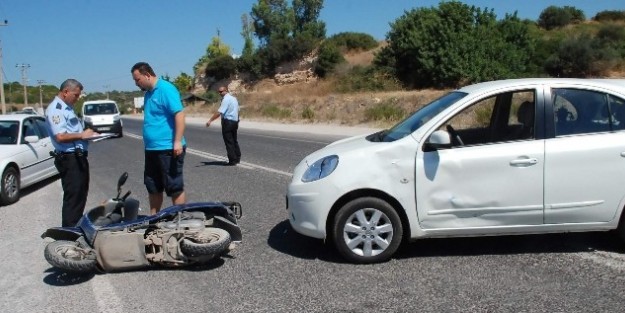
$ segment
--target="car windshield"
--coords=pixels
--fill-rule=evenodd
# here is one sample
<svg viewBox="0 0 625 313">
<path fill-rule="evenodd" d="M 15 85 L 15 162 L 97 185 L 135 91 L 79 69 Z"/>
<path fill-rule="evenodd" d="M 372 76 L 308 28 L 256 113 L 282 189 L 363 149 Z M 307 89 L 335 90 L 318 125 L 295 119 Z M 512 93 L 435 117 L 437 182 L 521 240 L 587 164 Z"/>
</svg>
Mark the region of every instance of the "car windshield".
<svg viewBox="0 0 625 313">
<path fill-rule="evenodd" d="M 18 139 L 19 121 L 0 121 L 0 144 L 6 145 L 11 144 L 16 144 Z"/>
<path fill-rule="evenodd" d="M 435 100 L 424 106 L 408 117 L 391 128 L 374 134 L 367 137 L 368 140 L 376 142 L 391 142 L 402 138 L 412 133 L 439 113 L 467 95 L 467 93 L 455 91 L 442 96 Z"/>
<path fill-rule="evenodd" d="M 113 114 L 118 113 L 116 107 L 114 103 L 98 103 L 94 104 L 87 104 L 85 107 L 85 114 L 88 115 L 94 115 Z"/>
</svg>

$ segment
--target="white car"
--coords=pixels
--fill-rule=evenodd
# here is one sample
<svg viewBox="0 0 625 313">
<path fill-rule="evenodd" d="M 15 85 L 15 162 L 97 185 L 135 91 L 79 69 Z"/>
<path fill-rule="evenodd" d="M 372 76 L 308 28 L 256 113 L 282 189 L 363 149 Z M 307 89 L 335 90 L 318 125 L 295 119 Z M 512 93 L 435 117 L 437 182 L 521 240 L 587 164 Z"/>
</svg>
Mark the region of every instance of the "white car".
<svg viewBox="0 0 625 313">
<path fill-rule="evenodd" d="M 19 200 L 21 189 L 58 174 L 53 158 L 50 153 L 54 148 L 48 135 L 45 118 L 41 116 L 26 114 L 11 114 L 9 115 L 0 115 L 0 169 L 2 174 L 0 182 L 0 205 L 8 205 Z"/>
<path fill-rule="evenodd" d="M 354 263 L 370 263 L 388 260 L 404 240 L 433 237 L 481 236 L 615 230 L 625 238 L 625 110 L 625 80 L 609 79 L 546 79 L 493 80 L 453 91 L 426 105 L 392 128 L 374 134 L 341 140 L 312 153 L 297 165 L 287 191 L 287 207 L 290 224 L 297 232 L 314 238 L 329 239 L 343 257 Z"/>
</svg>

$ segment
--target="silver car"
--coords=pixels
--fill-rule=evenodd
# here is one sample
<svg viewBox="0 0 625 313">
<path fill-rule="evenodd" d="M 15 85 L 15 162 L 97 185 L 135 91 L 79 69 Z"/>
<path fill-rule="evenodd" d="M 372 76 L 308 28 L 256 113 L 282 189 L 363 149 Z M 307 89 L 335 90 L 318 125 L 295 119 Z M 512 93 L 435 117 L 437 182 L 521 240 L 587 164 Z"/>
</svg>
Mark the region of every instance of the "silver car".
<svg viewBox="0 0 625 313">
<path fill-rule="evenodd" d="M 600 231 L 616 230 L 625 239 L 625 220 L 623 212 L 625 205 L 625 80 L 607 79 L 540 79 L 536 78 L 485 82 L 455 90 L 426 105 L 390 129 L 333 143 L 309 155 L 297 165 L 287 191 L 287 207 L 290 224 L 299 233 L 316 238 L 328 239 L 346 259 L 358 263 L 380 262 L 389 259 L 404 240 L 434 237 L 484 236 L 538 233 Z"/>
<path fill-rule="evenodd" d="M 8 115 L 0 115 L 0 169 L 2 174 L 0 182 L 0 205 L 8 205 L 19 200 L 21 189 L 58 174 L 53 158 L 49 153 L 55 150 L 47 133 L 45 117 L 29 114 L 12 114 Z"/>
</svg>

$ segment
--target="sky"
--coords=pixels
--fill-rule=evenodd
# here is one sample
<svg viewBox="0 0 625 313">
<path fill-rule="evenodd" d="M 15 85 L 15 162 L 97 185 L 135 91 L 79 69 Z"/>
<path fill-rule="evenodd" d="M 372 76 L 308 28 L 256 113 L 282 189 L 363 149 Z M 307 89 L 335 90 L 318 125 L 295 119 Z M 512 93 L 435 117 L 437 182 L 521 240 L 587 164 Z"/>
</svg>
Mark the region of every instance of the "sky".
<svg viewBox="0 0 625 313">
<path fill-rule="evenodd" d="M 193 66 L 204 53 L 212 38 L 218 35 L 223 42 L 230 46 L 232 54 L 240 54 L 243 47 L 241 16 L 245 14 L 249 15 L 252 7 L 259 0 L 232 0 L 226 1 L 202 0 L 0 0 L 0 24 L 7 20 L 6 26 L 0 26 L 0 45 L 2 53 L 2 70 L 4 83 L 16 81 L 22 83 L 23 74 L 29 86 L 41 84 L 58 86 L 67 78 L 75 78 L 82 82 L 85 88 L 84 92 L 129 91 L 137 90 L 130 74 L 130 69 L 136 62 L 143 61 L 150 63 L 157 75 L 167 75 L 173 79 L 182 73 L 193 75 Z M 358 32 L 370 34 L 377 40 L 383 40 L 390 29 L 390 23 L 401 17 L 406 11 L 423 7 L 438 7 L 439 0 L 326 0 L 319 19 L 326 23 L 326 37 L 342 32 Z M 550 5 L 561 6 L 572 6 L 583 11 L 587 19 L 604 10 L 625 10 L 625 0 L 526 0 L 520 1 L 498 0 L 467 0 L 461 2 L 481 8 L 493 9 L 499 19 L 516 11 L 519 17 L 537 20 L 541 12 Z"/>
</svg>

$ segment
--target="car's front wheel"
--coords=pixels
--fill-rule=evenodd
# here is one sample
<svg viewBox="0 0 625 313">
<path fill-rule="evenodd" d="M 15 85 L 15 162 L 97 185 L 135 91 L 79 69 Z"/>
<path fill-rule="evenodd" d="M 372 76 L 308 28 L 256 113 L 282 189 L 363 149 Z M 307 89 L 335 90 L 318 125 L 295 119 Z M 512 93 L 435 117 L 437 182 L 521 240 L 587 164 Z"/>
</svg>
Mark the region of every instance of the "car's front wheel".
<svg viewBox="0 0 625 313">
<path fill-rule="evenodd" d="M 332 239 L 339 253 L 348 260 L 355 263 L 373 263 L 387 261 L 400 246 L 403 234 L 403 227 L 399 216 L 393 207 L 381 199 L 370 197 L 366 197 L 353 200 L 344 205 L 336 214 L 332 228 Z"/>
<path fill-rule="evenodd" d="M 8 167 L 3 171 L 0 183 L 0 204 L 4 205 L 8 205 L 14 203 L 19 199 L 20 185 L 20 181 L 19 174 L 14 167 Z"/>
</svg>

